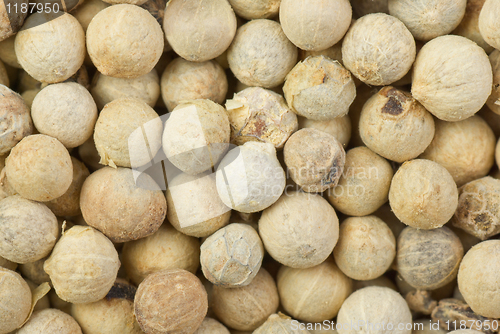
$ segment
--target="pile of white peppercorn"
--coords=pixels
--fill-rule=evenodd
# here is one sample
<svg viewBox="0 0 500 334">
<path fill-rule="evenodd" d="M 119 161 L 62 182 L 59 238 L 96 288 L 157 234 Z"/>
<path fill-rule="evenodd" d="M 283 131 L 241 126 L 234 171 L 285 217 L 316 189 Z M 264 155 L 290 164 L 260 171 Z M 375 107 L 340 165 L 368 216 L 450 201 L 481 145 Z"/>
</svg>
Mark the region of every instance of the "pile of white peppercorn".
<svg viewBox="0 0 500 334">
<path fill-rule="evenodd" d="M 326 334 L 496 334 L 500 328 L 500 0 L 36 0 L 0 1 L 0 334 Z"/>
</svg>

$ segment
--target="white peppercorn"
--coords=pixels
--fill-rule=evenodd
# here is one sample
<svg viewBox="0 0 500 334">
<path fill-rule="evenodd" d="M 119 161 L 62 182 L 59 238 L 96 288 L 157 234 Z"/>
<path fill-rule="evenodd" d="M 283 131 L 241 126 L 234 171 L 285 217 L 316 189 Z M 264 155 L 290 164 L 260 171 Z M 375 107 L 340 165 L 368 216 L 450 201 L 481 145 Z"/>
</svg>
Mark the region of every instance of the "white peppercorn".
<svg viewBox="0 0 500 334">
<path fill-rule="evenodd" d="M 224 108 L 218 104 L 207 99 L 198 99 L 200 100 L 186 101 L 178 105 L 172 112 L 165 124 L 162 140 L 163 146 L 163 150 L 169 161 L 176 167 L 185 173 L 195 175 L 203 172 L 213 167 L 223 156 L 227 149 L 230 138 L 230 127 L 228 117 Z"/>
<path fill-rule="evenodd" d="M 295 269 L 283 266 L 279 270 L 277 278 L 277 284 L 281 302 L 285 310 L 293 317 L 303 321 L 312 322 L 321 322 L 332 318 L 336 316 L 343 302 L 352 293 L 352 281 L 337 266 L 331 257 L 319 265 L 305 269 Z M 316 286 L 316 282 L 321 282 L 321 285 Z"/>
<path fill-rule="evenodd" d="M 456 29 L 451 33 L 465 37 L 473 41 L 483 48 L 487 54 L 489 54 L 495 49 L 487 43 L 484 38 L 481 34 L 479 27 L 479 16 L 483 6 L 486 0 L 468 0 L 464 17 Z"/>
<path fill-rule="evenodd" d="M 193 334 L 230 334 L 229 330 L 226 327 L 216 320 L 212 318 L 206 317 L 203 321 L 200 326 Z"/>
<path fill-rule="evenodd" d="M 427 290 L 433 290 L 444 286 L 455 279 L 463 256 L 463 247 L 458 237 L 448 228 L 444 226 L 440 228 L 429 230 L 418 229 L 411 227 L 405 228 L 398 237 L 397 260 L 397 267 L 398 271 L 405 281 L 413 287 L 418 289 Z"/>
<path fill-rule="evenodd" d="M 58 296 L 65 301 L 73 303 L 90 303 L 104 298 L 114 284 L 120 264 L 117 252 L 111 241 L 100 232 L 91 227 L 75 226 L 64 232 L 64 233 L 56 244 L 51 255 L 44 263 L 44 269 L 49 275 Z"/>
<path fill-rule="evenodd" d="M 164 16 L 163 27 L 168 41 L 174 51 L 186 60 L 201 62 L 213 59 L 222 54 L 229 46 L 236 32 L 236 17 L 228 1 L 226 0 L 217 1 L 197 0 L 188 1 L 180 0 L 173 0 L 168 2 Z"/>
<path fill-rule="evenodd" d="M 201 324 L 207 313 L 208 306 L 207 293 L 200 280 L 194 275 L 182 269 L 174 269 L 172 270 L 164 270 L 151 274 L 139 285 L 134 301 L 134 313 L 139 324 L 142 330 L 147 333 L 163 334 L 172 333 L 193 333 Z"/>
<path fill-rule="evenodd" d="M 226 75 L 222 67 L 216 61 L 194 62 L 188 61 L 180 57 L 175 59 L 167 65 L 161 77 L 161 92 L 163 101 L 170 112 L 182 101 L 201 99 L 208 99 L 219 104 L 224 103 L 228 88 L 228 84 Z"/>
<path fill-rule="evenodd" d="M 500 226 L 499 222 L 500 214 L 497 204 L 500 199 L 500 180 L 488 176 L 470 182 L 466 184 L 459 189 L 459 199 L 458 206 L 452 221 L 453 226 L 457 227 L 478 238 L 484 240 L 496 234 L 500 233 Z"/>
<path fill-rule="evenodd" d="M 369 324 L 386 323 L 398 324 L 398 326 L 394 326 L 392 330 L 388 329 L 380 330 L 380 333 L 407 334 L 411 333 L 412 316 L 409 308 L 403 297 L 398 293 L 389 288 L 383 287 L 371 286 L 356 291 L 347 298 L 340 309 L 337 318 L 337 324 L 342 325 L 338 330 L 339 334 L 346 334 L 363 333 L 366 331 L 371 331 Z M 356 324 L 362 323 L 365 326 L 350 326 L 351 323 Z"/>
<path fill-rule="evenodd" d="M 257 274 L 249 285 L 237 288 L 225 288 L 218 286 L 213 287 L 212 303 L 211 306 L 216 316 L 227 326 L 234 329 L 242 331 L 253 331 L 264 323 L 270 315 L 276 312 L 279 304 L 279 298 L 277 288 L 273 278 L 265 269 L 261 268 Z M 252 299 L 247 297 L 252 295 Z"/>
<path fill-rule="evenodd" d="M 26 324 L 16 332 L 19 334 L 82 334 L 82 329 L 74 318 L 67 314 L 57 309 L 48 308 L 46 309 L 34 312 Z"/>
<path fill-rule="evenodd" d="M 313 50 L 318 51 L 326 49 L 334 45 L 344 36 L 348 29 L 351 22 L 352 14 L 352 9 L 348 0 L 314 0 L 306 2 L 294 0 L 282 0 L 280 6 L 280 22 L 284 32 L 290 41 L 302 50 Z"/>
<path fill-rule="evenodd" d="M 248 142 L 243 145 L 230 150 L 222 160 L 218 167 L 216 174 L 216 182 L 218 194 L 225 205 L 235 210 L 246 213 L 258 212 L 270 206 L 279 199 L 285 187 L 285 174 L 277 158 L 275 149 L 273 145 L 268 143 Z"/>
<path fill-rule="evenodd" d="M 156 232 L 166 216 L 167 206 L 165 196 L 155 181 L 147 174 L 141 174 L 140 179 L 135 179 L 133 170 L 126 168 L 117 168 L 105 167 L 93 173 L 86 179 L 81 188 L 80 203 L 82 214 L 87 224 L 99 230 L 113 242 L 124 242 L 143 238 Z"/>
<path fill-rule="evenodd" d="M 298 126 L 297 116 L 292 112 L 281 95 L 269 90 L 258 87 L 250 87 L 240 91 L 234 95 L 233 99 L 226 101 L 226 107 L 231 127 L 231 142 L 237 145 L 242 145 L 248 141 L 254 141 L 267 142 L 273 144 L 277 150 L 282 148 L 292 133 L 297 130 Z"/>
<path fill-rule="evenodd" d="M 500 297 L 496 292 L 499 288 L 499 284 L 497 277 L 500 249 L 500 240 L 488 240 L 479 243 L 470 249 L 465 255 L 460 265 L 458 276 L 458 283 L 459 289 L 466 302 L 474 312 L 484 317 L 496 318 L 500 317 Z"/>
<path fill-rule="evenodd" d="M 492 70 L 488 57 L 482 48 L 470 40 L 461 36 L 445 35 L 436 38 L 425 44 L 419 52 L 413 67 L 413 72 L 411 93 L 427 110 L 439 119 L 452 122 L 465 119 L 475 114 L 485 103 L 492 90 Z"/>
<path fill-rule="evenodd" d="M 6 198 L 0 201 L 0 243 L 0 256 L 16 263 L 26 263 L 36 261 L 48 255 L 52 250 L 56 242 L 58 235 L 58 226 L 56 216 L 43 204 L 25 199 L 18 195 L 14 195 Z"/>
<path fill-rule="evenodd" d="M 0 5 L 0 41 L 2 41 L 18 32 L 23 25 L 24 21 L 28 14 L 28 11 L 23 12 L 22 10 L 14 10 L 12 3 L 8 2 L 2 2 Z M 29 4 L 27 0 L 22 0 L 14 2 L 20 7 L 24 4 L 25 6 Z M 6 6 L 10 4 L 11 6 Z M 17 5 L 15 8 L 17 9 Z"/>
<path fill-rule="evenodd" d="M 154 17 L 146 10 L 135 5 L 125 4 L 118 4 L 106 8 L 98 12 L 91 21 L 86 32 L 87 40 L 87 50 L 93 63 L 101 74 L 121 78 L 136 78 L 151 72 L 163 52 L 164 44 L 164 39 L 161 27 Z M 136 22 L 141 22 L 140 26 Z"/>
<path fill-rule="evenodd" d="M 173 228 L 168 222 L 164 222 L 162 226 L 153 234 L 147 237 L 125 243 L 122 250 L 122 262 L 127 275 L 134 284 L 139 285 L 149 274 L 166 269 L 183 269 L 195 274 L 200 264 L 200 243 L 198 239 L 186 235 Z"/>
<path fill-rule="evenodd" d="M 86 179 L 90 174 L 90 173 L 85 164 L 73 157 L 71 158 L 73 169 L 73 179 L 71 184 L 67 191 L 61 196 L 53 200 L 46 202 L 45 203 L 50 210 L 57 216 L 64 217 L 70 217 L 79 215 L 81 213 L 80 206 L 80 195 L 83 184 Z"/>
<path fill-rule="evenodd" d="M 298 327 L 296 324 L 294 325 L 291 318 L 280 312 L 277 314 L 271 314 L 264 324 L 263 324 L 252 333 L 257 334 L 311 334 L 308 330 L 298 328 L 294 329 L 294 327 Z"/>
<path fill-rule="evenodd" d="M 233 41 L 228 50 L 228 61 L 230 69 L 239 81 L 249 86 L 258 86 L 266 88 L 271 88 L 279 85 L 284 82 L 286 76 L 296 63 L 298 54 L 297 48 L 288 40 L 279 23 L 271 20 L 263 19 L 257 19 L 249 22 L 240 27 L 237 31 Z"/>
<path fill-rule="evenodd" d="M 341 271 L 349 277 L 358 280 L 370 280 L 381 276 L 389 269 L 396 255 L 396 240 L 390 228 L 379 218 L 375 216 L 366 216 L 364 217 L 349 217 L 340 225 L 339 236 L 339 240 L 334 249 L 333 253 L 335 260 Z"/>
<path fill-rule="evenodd" d="M 314 120 L 327 120 L 346 115 L 356 95 L 356 87 L 349 71 L 344 68 L 340 63 L 323 56 L 307 57 L 304 61 L 298 63 L 287 75 L 283 90 L 288 104 L 293 111 L 299 115 Z"/>
<path fill-rule="evenodd" d="M 372 150 L 376 153 L 386 158 L 400 163 L 415 158 L 422 153 L 429 145 L 434 137 L 435 131 L 434 121 L 432 115 L 416 100 L 408 93 L 400 90 L 391 86 L 383 88 L 366 102 L 361 112 L 359 123 L 359 133 L 364 143 Z"/>
<path fill-rule="evenodd" d="M 322 192 L 328 189 L 334 188 L 337 184 L 344 170 L 345 158 L 345 152 L 341 143 L 328 133 L 312 128 L 306 128 L 298 131 L 292 135 L 286 143 L 284 149 L 284 160 L 292 179 L 297 185 L 301 186 L 302 190 L 308 192 Z"/>
<path fill-rule="evenodd" d="M 225 205 L 219 196 L 217 190 L 215 174 L 203 173 L 195 176 L 183 173 L 178 175 L 170 180 L 166 195 L 168 205 L 169 209 L 167 213 L 167 217 L 170 223 L 179 231 L 187 235 L 198 237 L 206 237 L 212 234 L 229 223 L 231 213 L 231 209 Z"/>
<path fill-rule="evenodd" d="M 50 201 L 63 195 L 71 185 L 73 176 L 73 169 L 70 156 L 66 148 L 56 139 L 46 135 L 38 134 L 25 137 L 15 146 L 6 160 L 6 175 L 10 184 L 16 192 L 25 198 L 37 201 Z"/>
<path fill-rule="evenodd" d="M 29 16 L 24 25 L 21 31 L 17 33 L 15 41 L 15 51 L 19 63 L 26 72 L 38 81 L 49 83 L 55 83 L 64 81 L 76 73 L 83 63 L 85 55 L 85 34 L 79 22 L 71 15 L 66 13 L 62 14 L 58 13 L 37 12 Z"/>
<path fill-rule="evenodd" d="M 428 229 L 439 228 L 449 221 L 453 215 L 458 205 L 458 191 L 455 183 L 450 173 L 443 167 L 437 163 L 429 160 L 421 159 L 416 159 L 405 162 L 395 174 L 391 183 L 389 194 L 389 202 L 392 209 L 397 218 L 407 225 L 417 228 Z"/>
<path fill-rule="evenodd" d="M 409 0 L 388 0 L 389 13 L 402 21 L 417 40 L 427 41 L 439 36 L 448 34 L 458 26 L 465 14 L 466 8 L 467 0 L 428 0 L 424 2 L 416 2 Z"/>
<path fill-rule="evenodd" d="M 281 197 L 274 205 L 264 211 L 259 221 L 259 232 L 266 250 L 278 262 L 292 268 L 307 268 L 315 266 L 326 260 L 333 250 L 338 240 L 339 230 L 338 219 L 335 211 L 324 198 L 318 195 L 299 192 L 293 192 Z"/>
<path fill-rule="evenodd" d="M 445 167 L 452 176 L 458 186 L 461 186 L 466 183 L 486 175 L 494 164 L 495 136 L 493 132 L 486 122 L 480 116 L 473 116 L 465 120 L 456 122 L 447 122 L 439 120 L 435 120 L 435 134 L 431 143 L 420 157 L 434 161 Z"/>
<path fill-rule="evenodd" d="M 206 278 L 215 285 L 229 288 L 245 286 L 251 283 L 253 279 L 257 274 L 260 268 L 264 254 L 264 247 L 257 232 L 253 228 L 248 225 L 244 224 L 233 223 L 219 230 L 206 239 L 201 246 L 201 251 L 200 260 L 203 272 Z"/>
<path fill-rule="evenodd" d="M 59 140 L 65 147 L 70 148 L 76 147 L 84 143 L 92 135 L 97 117 L 97 107 L 90 93 L 80 84 L 73 82 L 67 82 L 50 85 L 44 88 L 34 98 L 31 110 L 34 125 L 39 132 L 53 137 Z"/>
<path fill-rule="evenodd" d="M 416 49 L 415 41 L 412 35 L 401 21 L 394 17 L 383 13 L 377 13 L 364 16 L 356 21 L 349 30 L 344 38 L 342 46 L 342 58 L 345 66 L 354 75 L 363 82 L 370 85 L 388 85 L 404 77 L 410 69 L 415 59 Z M 377 25 L 377 29 L 372 28 Z"/>
<path fill-rule="evenodd" d="M 7 153 L 22 139 L 26 136 L 31 135 L 33 131 L 33 125 L 29 109 L 21 96 L 6 86 L 1 84 L 0 85 L 0 117 L 5 125 L 3 125 L 0 134 L 0 154 L 3 155 Z"/>
<path fill-rule="evenodd" d="M 143 334 L 141 329 L 134 316 L 134 300 L 136 289 L 134 286 L 118 278 L 107 295 L 102 299 L 93 303 L 79 304 L 71 304 L 71 314 L 79 324 L 85 334 L 91 334 L 104 333 L 109 334 L 113 333 L 130 334 Z"/>
<path fill-rule="evenodd" d="M 15 330 L 21 326 L 29 316 L 32 304 L 32 294 L 28 285 L 18 273 L 8 269 L 0 267 L 0 333 L 8 333 Z"/>
<path fill-rule="evenodd" d="M 136 168 L 144 165 L 150 162 L 151 156 L 155 156 L 161 146 L 161 137 L 163 126 L 161 119 L 155 111 L 142 100 L 130 98 L 120 98 L 109 103 L 102 109 L 96 122 L 94 133 L 94 142 L 101 159 L 99 163 L 115 167 L 132 167 Z M 146 131 L 147 136 L 145 139 L 142 129 Z M 111 7 L 122 6 L 116 5 Z"/>
<path fill-rule="evenodd" d="M 498 2 L 494 0 L 486 0 L 481 10 L 478 23 L 480 32 L 485 41 L 496 49 L 500 49 L 500 43 L 499 24 L 496 19 L 500 11 L 500 6 Z"/>
<path fill-rule="evenodd" d="M 387 201 L 391 182 L 393 175 L 393 171 L 390 163 L 366 147 L 360 146 L 349 150 L 346 154 L 344 169 L 342 174 L 336 187 L 328 190 L 328 199 L 334 208 L 345 214 L 352 216 L 363 216 L 371 214 L 375 211 Z"/>
<path fill-rule="evenodd" d="M 307 128 L 314 128 L 325 132 L 330 134 L 336 138 L 343 146 L 345 149 L 350 140 L 352 128 L 352 124 L 349 114 L 342 117 L 338 117 L 330 120 L 322 121 L 317 121 L 303 117 L 298 117 L 298 123 L 300 129 Z"/>
<path fill-rule="evenodd" d="M 98 72 L 95 73 L 90 91 L 94 99 L 98 109 L 100 110 L 108 103 L 114 100 L 122 98 L 132 98 L 142 100 L 152 107 L 154 107 L 160 95 L 160 80 L 157 72 L 154 68 L 152 71 L 136 78 L 117 78 L 105 75 Z"/>
</svg>

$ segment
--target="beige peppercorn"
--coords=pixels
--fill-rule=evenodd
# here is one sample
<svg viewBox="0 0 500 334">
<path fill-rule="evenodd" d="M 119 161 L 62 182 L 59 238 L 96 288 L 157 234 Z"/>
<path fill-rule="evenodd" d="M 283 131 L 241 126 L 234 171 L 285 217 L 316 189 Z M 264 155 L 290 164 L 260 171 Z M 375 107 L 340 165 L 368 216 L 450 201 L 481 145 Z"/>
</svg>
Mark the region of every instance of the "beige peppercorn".
<svg viewBox="0 0 500 334">
<path fill-rule="evenodd" d="M 118 4 L 106 8 L 98 12 L 89 24 L 86 34 L 88 54 L 99 72 L 105 75 L 120 78 L 137 78 L 150 72 L 159 60 L 164 48 L 164 39 L 161 27 L 154 17 L 146 10 L 135 5 L 127 4 Z M 141 22 L 140 26 L 136 22 Z"/>
<path fill-rule="evenodd" d="M 77 225 L 64 232 L 64 233 L 56 244 L 50 256 L 44 263 L 44 269 L 50 277 L 57 295 L 63 300 L 72 303 L 91 303 L 104 298 L 114 284 L 120 264 L 117 252 L 111 241 L 100 232 L 90 227 Z"/>
<path fill-rule="evenodd" d="M 406 282 L 414 288 L 424 290 L 433 290 L 444 286 L 454 280 L 458 272 L 459 266 L 463 256 L 463 247 L 459 238 L 448 228 L 444 226 L 440 228 L 429 230 L 418 229 L 411 227 L 405 228 L 398 237 L 397 260 L 397 270 Z"/>
<path fill-rule="evenodd" d="M 199 267 L 200 261 L 200 243 L 198 239 L 193 237 L 188 236 L 174 229 L 168 222 L 164 222 L 162 226 L 154 234 L 138 240 L 126 242 L 123 247 L 121 259 L 128 278 L 135 284 L 139 285 L 149 274 L 166 269 L 184 269 L 194 274 Z"/>
<path fill-rule="evenodd" d="M 352 127 L 352 123 L 349 114 L 342 117 L 338 117 L 330 120 L 322 121 L 317 121 L 313 120 L 303 117 L 298 117 L 298 123 L 300 129 L 307 128 L 314 128 L 323 131 L 332 135 L 346 148 L 350 140 L 351 136 Z"/>
<path fill-rule="evenodd" d="M 113 167 L 132 167 L 136 168 L 149 163 L 152 158 L 161 149 L 161 136 L 163 128 L 162 121 L 154 109 L 141 100 L 130 98 L 121 98 L 108 103 L 101 111 L 96 123 L 93 138 L 101 159 L 99 163 Z M 145 139 L 142 129 L 145 130 L 147 135 Z"/>
<path fill-rule="evenodd" d="M 345 160 L 345 152 L 341 143 L 331 135 L 325 132 L 312 128 L 306 128 L 298 131 L 291 136 L 284 146 L 284 160 L 291 177 L 294 182 L 301 187 L 302 190 L 308 192 L 321 192 L 335 187 L 339 181 L 344 170 Z"/>
<path fill-rule="evenodd" d="M 122 98 L 133 98 L 142 100 L 152 107 L 154 107 L 160 95 L 160 80 L 157 72 L 154 68 L 152 71 L 136 78 L 117 78 L 109 76 L 96 72 L 93 79 L 90 91 L 94 99 L 98 109 L 100 110 L 108 103 L 114 100 Z"/>
<path fill-rule="evenodd" d="M 350 106 L 354 100 L 356 95 L 356 87 L 350 72 L 343 67 L 340 63 L 324 56 L 320 55 L 306 58 L 305 60 L 300 62 L 287 74 L 283 88 L 284 93 L 288 104 L 293 111 L 300 116 L 319 121 L 332 119 L 344 116 L 348 113 Z"/>
<path fill-rule="evenodd" d="M 216 320 L 212 318 L 206 317 L 203 321 L 200 326 L 193 334 L 230 334 L 229 330 L 226 327 Z"/>
<path fill-rule="evenodd" d="M 458 284 L 459 290 L 466 302 L 474 312 L 484 317 L 496 318 L 500 317 L 500 296 L 497 292 L 500 287 L 498 279 L 498 265 L 500 257 L 500 240 L 488 240 L 479 243 L 470 249 L 465 255 L 460 265 L 458 276 Z"/>
<path fill-rule="evenodd" d="M 201 246 L 201 251 L 200 260 L 203 273 L 207 279 L 215 285 L 227 288 L 234 288 L 249 285 L 257 274 L 261 266 L 264 255 L 264 248 L 261 240 L 254 228 L 248 225 L 239 223 L 233 223 L 219 230 L 206 239 Z"/>
<path fill-rule="evenodd" d="M 416 39 L 424 41 L 430 40 L 436 37 L 450 33 L 458 26 L 465 14 L 466 8 L 467 0 L 428 0 L 424 2 L 415 2 L 411 0 L 388 0 L 389 13 L 393 16 L 401 20 L 407 27 Z"/>
<path fill-rule="evenodd" d="M 284 32 L 288 39 L 298 47 L 303 50 L 311 50 L 318 51 L 326 49 L 337 43 L 345 34 L 350 26 L 352 15 L 351 3 L 347 0 L 314 0 L 310 1 L 290 0 L 281 0 L 279 18 Z"/>
<path fill-rule="evenodd" d="M 297 60 L 298 52 L 296 47 L 288 40 L 279 23 L 271 20 L 263 19 L 257 19 L 249 22 L 241 26 L 237 31 L 233 41 L 228 50 L 228 61 L 230 69 L 239 81 L 248 86 L 257 86 L 265 88 L 272 88 L 277 86 L 284 82 L 286 76 L 294 66 Z"/>
<path fill-rule="evenodd" d="M 25 137 L 32 134 L 33 130 L 33 125 L 29 109 L 22 97 L 11 89 L 4 85 L 0 84 L 0 117 L 5 125 L 3 125 L 0 134 L 0 154 L 2 155 L 6 154 L 21 140 Z"/>
<path fill-rule="evenodd" d="M 38 134 L 25 137 L 14 147 L 6 160 L 6 175 L 10 184 L 16 192 L 25 198 L 32 200 L 46 202 L 62 196 L 66 192 L 72 183 L 73 175 L 73 169 L 71 159 L 67 149 L 56 139 L 46 135 Z"/>
<path fill-rule="evenodd" d="M 93 173 L 86 179 L 81 188 L 80 203 L 82 214 L 87 224 L 99 230 L 111 240 L 116 243 L 139 239 L 155 233 L 164 220 L 168 209 L 165 197 L 157 183 L 147 174 L 141 174 L 139 179 L 135 180 L 134 172 L 130 169 L 105 167 Z"/>
<path fill-rule="evenodd" d="M 97 108 L 91 94 L 80 84 L 73 82 L 67 82 L 63 83 L 53 84 L 42 89 L 35 97 L 32 103 L 31 110 L 31 115 L 35 126 L 39 133 L 48 135 L 57 139 L 67 148 L 71 148 L 79 146 L 91 137 L 94 130 L 95 123 L 97 119 Z"/>
<path fill-rule="evenodd" d="M 468 0 L 464 17 L 456 29 L 451 33 L 465 37 L 473 41 L 483 48 L 488 55 L 495 49 L 486 42 L 484 38 L 481 34 L 479 27 L 479 16 L 483 6 L 486 0 Z"/>
<path fill-rule="evenodd" d="M 28 14 L 28 11 L 23 12 L 21 9 L 21 6 L 28 6 L 28 0 L 22 0 L 11 3 L 12 2 L 2 2 L 0 5 L 0 41 L 4 40 L 18 32 L 21 28 Z M 19 10 L 14 10 L 13 4 L 19 5 Z M 18 9 L 17 5 L 15 8 Z"/>
<path fill-rule="evenodd" d="M 228 89 L 228 83 L 226 75 L 223 68 L 215 61 L 196 62 L 188 61 L 179 57 L 168 64 L 161 76 L 161 94 L 164 102 L 168 110 L 171 111 L 183 101 L 201 99 L 207 99 L 219 104 L 224 103 Z"/>
<path fill-rule="evenodd" d="M 336 187 L 329 190 L 327 194 L 329 202 L 338 210 L 345 214 L 352 216 L 363 216 L 371 214 L 381 207 L 387 200 L 393 173 L 390 163 L 366 147 L 360 146 L 347 151 L 344 168 L 343 172 Z"/>
<path fill-rule="evenodd" d="M 281 303 L 285 310 L 293 317 L 302 321 L 311 322 L 321 322 L 335 317 L 344 301 L 352 293 L 352 280 L 341 271 L 334 262 L 331 257 L 319 265 L 305 269 L 295 269 L 288 267 L 282 266 L 279 271 L 277 277 L 277 285 Z M 322 282 L 318 286 L 317 282 Z"/>
<path fill-rule="evenodd" d="M 218 194 L 216 185 L 215 174 L 203 173 L 195 176 L 183 173 L 176 176 L 169 182 L 169 186 L 166 192 L 168 207 L 167 217 L 170 223 L 179 231 L 187 235 L 198 237 L 206 237 L 212 234 L 229 223 L 231 213 L 231 209 L 224 204 Z"/>
<path fill-rule="evenodd" d="M 224 204 L 233 209 L 245 213 L 250 213 L 257 212 L 269 207 L 278 200 L 284 191 L 286 182 L 285 173 L 277 158 L 276 151 L 273 145 L 268 143 L 252 142 L 246 142 L 244 145 L 236 147 L 228 152 L 222 160 L 217 169 L 216 176 L 216 184 L 218 193 Z"/>
<path fill-rule="evenodd" d="M 289 317 L 280 312 L 277 314 L 271 314 L 264 324 L 263 324 L 252 333 L 257 334 L 311 334 L 308 330 L 297 328 L 299 324 L 293 324 L 293 320 Z"/>
<path fill-rule="evenodd" d="M 82 329 L 75 319 L 69 315 L 59 310 L 51 308 L 50 308 L 34 312 L 26 324 L 16 332 L 19 334 L 82 334 Z"/>
<path fill-rule="evenodd" d="M 227 0 L 214 1 L 212 0 L 170 0 L 165 10 L 163 25 L 167 40 L 175 52 L 188 61 L 192 61 L 201 62 L 213 59 L 221 55 L 229 46 L 235 34 L 237 26 L 236 17 L 231 6 Z"/>
<path fill-rule="evenodd" d="M 270 315 L 276 312 L 279 304 L 279 298 L 277 288 L 273 278 L 265 269 L 261 268 L 258 273 L 249 285 L 237 288 L 225 288 L 218 286 L 213 287 L 212 303 L 211 307 L 217 317 L 227 326 L 234 329 L 242 331 L 253 331 L 264 323 Z M 252 299 L 247 297 L 252 295 Z"/>
<path fill-rule="evenodd" d="M 263 211 L 258 225 L 259 233 L 266 250 L 275 260 L 289 267 L 299 269 L 312 267 L 318 265 L 327 259 L 333 250 L 338 240 L 339 230 L 338 218 L 335 211 L 325 199 L 318 195 L 300 192 L 293 192 L 281 197 L 274 205 Z"/>
<path fill-rule="evenodd" d="M 92 303 L 80 304 L 71 304 L 71 314 L 81 327 L 84 334 L 94 334 L 101 333 L 109 334 L 113 333 L 128 334 L 144 334 L 134 316 L 134 299 L 136 291 L 135 287 L 123 280 L 118 279 L 108 293 L 103 299 Z"/>
<path fill-rule="evenodd" d="M 500 26 L 496 18 L 500 12 L 500 5 L 497 1 L 493 0 L 486 0 L 481 10 L 478 23 L 480 32 L 485 41 L 490 45 L 496 49 L 500 49 L 500 35 L 498 30 Z"/>
<path fill-rule="evenodd" d="M 53 200 L 46 202 L 45 203 L 50 210 L 57 216 L 62 217 L 70 217 L 77 216 L 81 213 L 80 206 L 80 196 L 82 187 L 84 182 L 90 173 L 84 163 L 73 157 L 71 158 L 73 169 L 73 177 L 71 185 L 63 195 Z"/>
<path fill-rule="evenodd" d="M 170 113 L 165 125 L 162 138 L 163 150 L 167 158 L 172 164 L 183 172 L 193 175 L 199 174 L 212 168 L 224 155 L 228 147 L 230 136 L 230 126 L 226 110 L 220 105 L 208 99 L 197 99 L 199 100 L 185 101 L 180 104 Z"/>
<path fill-rule="evenodd" d="M 480 116 L 473 116 L 465 120 L 456 122 L 447 122 L 435 119 L 435 134 L 431 143 L 420 157 L 434 161 L 445 167 L 450 173 L 458 186 L 462 186 L 466 183 L 487 175 L 494 163 L 495 139 L 494 133 L 485 121 Z"/>
<path fill-rule="evenodd" d="M 415 41 L 410 32 L 401 21 L 394 17 L 383 13 L 376 13 L 364 16 L 356 21 L 351 27 L 344 38 L 342 46 L 342 57 L 345 67 L 352 72 L 352 74 L 366 84 L 378 86 L 391 84 L 404 77 L 410 69 L 415 59 L 416 49 Z M 372 29 L 375 25 L 378 29 Z"/>
<path fill-rule="evenodd" d="M 379 218 L 375 216 L 366 216 L 362 217 L 349 217 L 340 225 L 339 236 L 339 240 L 333 251 L 334 258 L 336 263 L 344 274 L 353 279 L 360 280 L 371 280 L 379 277 L 385 273 L 390 267 L 396 255 L 396 240 L 390 228 Z"/>
<path fill-rule="evenodd" d="M 161 334 L 174 333 L 185 334 L 194 333 L 196 329 L 200 326 L 206 315 L 208 308 L 207 293 L 201 281 L 194 275 L 187 271 L 180 269 L 175 269 L 171 270 L 164 270 L 151 274 L 139 285 L 134 301 L 134 313 L 141 328 L 145 333 L 152 334 Z"/>
<path fill-rule="evenodd" d="M 281 95 L 269 90 L 258 87 L 250 87 L 236 93 L 232 99 L 226 101 L 226 107 L 231 127 L 231 142 L 237 145 L 242 145 L 246 142 L 253 141 L 267 142 L 273 144 L 276 149 L 281 149 L 292 133 L 296 131 L 298 127 L 298 122 L 297 117 L 290 109 Z"/>
<path fill-rule="evenodd" d="M 452 221 L 453 226 L 457 227 L 478 238 L 484 240 L 496 234 L 500 233 L 500 209 L 497 204 L 500 199 L 500 180 L 488 176 L 470 182 L 466 184 L 459 189 L 459 199 L 458 206 Z"/>
<path fill-rule="evenodd" d="M 18 273 L 8 269 L 0 267 L 0 333 L 8 333 L 15 330 L 22 325 L 30 314 L 32 299 L 32 294 L 28 285 Z"/>
<path fill-rule="evenodd" d="M 371 330 L 368 324 L 376 324 L 382 322 L 386 324 L 390 323 L 395 324 L 393 330 L 380 330 L 379 333 L 406 334 L 411 334 L 412 314 L 405 300 L 400 294 L 389 288 L 383 287 L 372 286 L 360 289 L 351 294 L 345 301 L 339 311 L 337 318 L 337 324 L 343 324 L 338 330 L 338 334 L 351 334 L 360 333 Z M 356 324 L 363 323 L 364 327 L 348 326 L 352 323 Z"/>
<path fill-rule="evenodd" d="M 450 173 L 443 167 L 437 163 L 430 160 L 420 159 L 415 159 L 406 162 L 401 166 L 395 174 L 391 183 L 389 194 L 389 202 L 392 209 L 397 218 L 407 225 L 417 228 L 428 229 L 433 229 L 441 227 L 451 219 L 458 205 L 458 189 Z"/>
<path fill-rule="evenodd" d="M 453 122 L 465 119 L 473 115 L 480 110 L 487 100 L 492 88 L 492 70 L 488 57 L 482 48 L 472 41 L 462 36 L 445 35 L 436 38 L 425 44 L 419 52 L 413 65 L 411 94 L 431 113 L 441 120 Z"/>
<path fill-rule="evenodd" d="M 18 61 L 24 70 L 31 76 L 39 81 L 47 83 L 55 83 L 64 81 L 73 75 L 79 70 L 83 63 L 85 55 L 85 33 L 76 18 L 69 14 L 51 13 L 44 12 L 40 13 L 37 12 L 27 18 L 22 30 L 17 33 L 15 41 L 15 51 Z"/>
<path fill-rule="evenodd" d="M 277 15 L 279 11 L 281 0 L 255 0 L 250 2 L 245 0 L 228 0 L 235 12 L 238 16 L 248 20 L 257 19 L 264 19 L 273 17 Z"/>
<path fill-rule="evenodd" d="M 419 155 L 427 148 L 433 139 L 435 132 L 435 127 L 432 115 L 416 100 L 408 93 L 391 86 L 383 88 L 366 102 L 361 112 L 359 123 L 359 133 L 365 145 L 376 153 L 390 160 L 401 163 L 408 160 L 416 158 Z"/>
<path fill-rule="evenodd" d="M 58 226 L 56 217 L 44 204 L 25 199 L 18 195 L 14 195 L 6 198 L 0 201 L 0 240 L 0 256 L 13 262 L 18 263 L 26 263 L 36 261 L 49 255 L 56 242 L 58 235 Z"/>
</svg>

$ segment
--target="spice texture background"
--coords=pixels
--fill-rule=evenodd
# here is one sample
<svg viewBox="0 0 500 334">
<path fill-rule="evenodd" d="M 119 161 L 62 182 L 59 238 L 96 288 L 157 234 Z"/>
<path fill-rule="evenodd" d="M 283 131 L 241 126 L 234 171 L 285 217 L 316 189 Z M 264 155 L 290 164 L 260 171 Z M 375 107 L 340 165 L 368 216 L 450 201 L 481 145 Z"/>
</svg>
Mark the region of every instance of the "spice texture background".
<svg viewBox="0 0 500 334">
<path fill-rule="evenodd" d="M 0 0 L 0 334 L 500 334 L 500 0 L 36 0 Z"/>
</svg>

